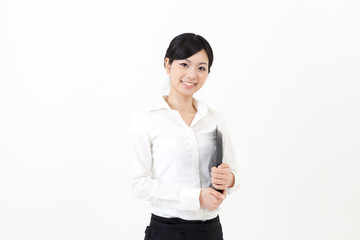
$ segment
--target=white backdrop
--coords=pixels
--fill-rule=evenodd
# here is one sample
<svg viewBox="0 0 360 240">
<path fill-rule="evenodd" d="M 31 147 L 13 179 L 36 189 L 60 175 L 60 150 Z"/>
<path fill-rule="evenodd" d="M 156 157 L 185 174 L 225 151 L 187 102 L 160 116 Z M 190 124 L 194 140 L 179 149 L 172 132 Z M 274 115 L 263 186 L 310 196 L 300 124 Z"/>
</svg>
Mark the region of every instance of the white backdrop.
<svg viewBox="0 0 360 240">
<path fill-rule="evenodd" d="M 211 1 L 146 1 L 92 0 L 32 1 L 0 0 L 0 240 L 52 240 L 143 239 L 145 226 L 150 222 L 146 202 L 134 198 L 130 186 L 129 139 L 128 128 L 133 112 L 160 96 L 166 76 L 163 66 L 163 57 L 171 39 L 182 32 L 194 32 L 203 36 L 212 44 L 215 56 L 212 71 L 203 89 L 195 96 L 222 112 L 227 118 L 238 158 L 242 186 L 236 194 L 228 197 L 222 207 L 221 218 L 226 240 L 321 240 L 360 240 L 360 52 L 360 1 L 339 0 Z"/>
</svg>

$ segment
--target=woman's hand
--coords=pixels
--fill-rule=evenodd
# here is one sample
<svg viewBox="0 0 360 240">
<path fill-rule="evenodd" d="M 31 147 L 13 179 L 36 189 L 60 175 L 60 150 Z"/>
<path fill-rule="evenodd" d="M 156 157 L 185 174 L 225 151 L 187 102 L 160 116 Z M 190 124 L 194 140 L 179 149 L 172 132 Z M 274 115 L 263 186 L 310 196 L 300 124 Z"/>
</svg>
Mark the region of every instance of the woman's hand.
<svg viewBox="0 0 360 240">
<path fill-rule="evenodd" d="M 220 190 L 224 190 L 227 188 L 233 187 L 234 185 L 234 176 L 230 170 L 230 166 L 228 164 L 224 163 L 223 163 L 217 167 L 215 167 L 211 168 L 211 176 L 212 186 L 216 189 Z"/>
<path fill-rule="evenodd" d="M 215 210 L 218 206 L 220 206 L 223 201 L 226 197 L 226 195 L 225 190 L 223 194 L 222 194 L 214 189 L 210 188 L 203 188 L 202 190 L 201 188 L 200 196 L 199 198 L 201 207 L 203 207 L 211 211 Z"/>
</svg>

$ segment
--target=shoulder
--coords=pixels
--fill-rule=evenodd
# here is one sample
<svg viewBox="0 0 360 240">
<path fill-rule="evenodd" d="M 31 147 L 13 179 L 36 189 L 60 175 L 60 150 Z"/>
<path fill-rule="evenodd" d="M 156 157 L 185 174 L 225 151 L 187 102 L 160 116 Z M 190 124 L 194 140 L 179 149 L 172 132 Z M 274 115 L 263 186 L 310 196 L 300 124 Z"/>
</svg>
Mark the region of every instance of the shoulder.
<svg viewBox="0 0 360 240">
<path fill-rule="evenodd" d="M 146 100 L 146 102 L 141 108 L 134 110 L 133 115 L 133 119 L 137 119 L 147 117 L 149 117 L 152 113 L 157 111 L 163 109 L 163 104 L 161 101 L 161 99 L 151 97 L 151 98 Z"/>
<path fill-rule="evenodd" d="M 216 124 L 218 128 L 221 132 L 226 133 L 228 128 L 226 119 L 222 111 L 219 110 L 212 107 L 208 107 L 208 114 L 213 120 Z"/>
<path fill-rule="evenodd" d="M 212 107 L 209 107 L 208 105 L 208 112 L 209 116 L 213 117 L 214 118 L 218 121 L 219 121 L 223 122 L 225 119 L 225 118 L 222 112 Z"/>
<path fill-rule="evenodd" d="M 149 123 L 150 113 L 149 109 L 145 108 L 140 108 L 142 109 L 138 109 L 133 112 L 132 117 L 130 129 L 132 131 L 143 131 L 149 127 Z"/>
<path fill-rule="evenodd" d="M 153 104 L 155 105 L 149 105 L 139 109 L 135 110 L 132 115 L 131 128 L 133 131 L 136 130 L 146 130 L 150 129 L 152 125 L 156 120 L 158 115 L 157 113 L 161 112 L 161 107 L 157 106 L 159 105 Z"/>
</svg>

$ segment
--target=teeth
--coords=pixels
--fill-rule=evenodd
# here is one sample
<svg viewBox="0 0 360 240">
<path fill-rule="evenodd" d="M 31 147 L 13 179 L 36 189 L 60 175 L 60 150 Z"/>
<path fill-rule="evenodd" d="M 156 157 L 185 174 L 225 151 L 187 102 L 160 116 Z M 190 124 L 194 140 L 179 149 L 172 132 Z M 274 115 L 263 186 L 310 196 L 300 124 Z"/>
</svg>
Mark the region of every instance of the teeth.
<svg viewBox="0 0 360 240">
<path fill-rule="evenodd" d="M 192 84 L 184 82 L 183 83 L 189 86 L 192 86 L 196 84 Z"/>
</svg>

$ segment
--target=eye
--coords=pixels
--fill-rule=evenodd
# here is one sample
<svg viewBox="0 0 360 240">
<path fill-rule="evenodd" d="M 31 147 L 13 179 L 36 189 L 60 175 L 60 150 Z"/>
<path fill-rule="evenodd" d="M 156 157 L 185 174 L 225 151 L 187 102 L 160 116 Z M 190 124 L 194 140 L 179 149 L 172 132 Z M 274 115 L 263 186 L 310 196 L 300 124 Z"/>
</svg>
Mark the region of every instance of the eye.
<svg viewBox="0 0 360 240">
<path fill-rule="evenodd" d="M 204 67 L 199 67 L 199 70 L 204 71 L 206 71 L 206 68 Z"/>
<path fill-rule="evenodd" d="M 185 63 L 180 63 L 181 66 L 185 67 L 189 66 Z"/>
</svg>

